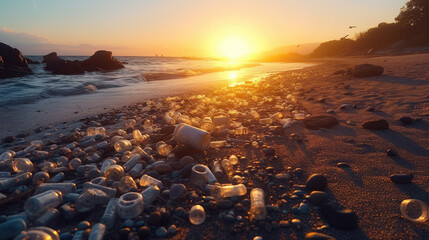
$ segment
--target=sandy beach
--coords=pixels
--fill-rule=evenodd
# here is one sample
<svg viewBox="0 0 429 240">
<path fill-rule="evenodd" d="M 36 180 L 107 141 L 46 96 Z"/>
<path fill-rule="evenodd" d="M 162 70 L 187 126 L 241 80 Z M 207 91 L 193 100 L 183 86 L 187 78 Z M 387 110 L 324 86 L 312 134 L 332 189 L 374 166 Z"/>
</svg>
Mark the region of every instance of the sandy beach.
<svg viewBox="0 0 429 240">
<path fill-rule="evenodd" d="M 404 199 L 418 199 L 429 204 L 429 53 L 399 56 L 361 57 L 321 60 L 319 65 L 273 75 L 258 82 L 251 82 L 234 86 L 191 91 L 175 98 L 154 98 L 154 103 L 142 102 L 74 122 L 70 122 L 19 137 L 12 143 L 2 143 L 1 149 L 23 150 L 30 140 L 42 139 L 47 143 L 55 143 L 62 147 L 73 141 L 73 129 L 78 127 L 84 130 L 95 122 L 100 123 L 112 137 L 122 123 L 116 117 L 122 113 L 127 117 L 137 119 L 138 125 L 145 119 L 151 119 L 156 127 L 163 129 L 168 125 L 162 120 L 166 111 L 173 108 L 184 116 L 201 118 L 221 110 L 230 114 L 233 124 L 232 131 L 236 123 L 249 129 L 249 134 L 238 136 L 223 131 L 212 135 L 212 141 L 226 140 L 228 145 L 219 149 L 211 148 L 204 152 L 185 150 L 185 154 L 175 148 L 176 159 L 169 162 L 174 170 L 182 171 L 181 167 L 175 168 L 181 156 L 190 155 L 199 163 L 210 165 L 215 159 L 222 159 L 233 154 L 243 157 L 235 168 L 241 176 L 249 189 L 256 187 L 264 188 L 266 205 L 273 205 L 266 221 L 256 222 L 248 220 L 249 207 L 241 202 L 249 198 L 249 193 L 231 206 L 222 209 L 217 202 L 216 207 L 207 211 L 206 221 L 200 226 L 192 226 L 188 220 L 176 216 L 177 207 L 183 207 L 187 212 L 193 204 L 206 204 L 207 200 L 202 189 L 194 188 L 189 180 L 180 178 L 190 193 L 194 192 L 198 197 L 189 196 L 181 202 L 170 202 L 164 194 L 155 204 L 155 211 L 165 208 L 178 231 L 171 239 L 251 239 L 255 236 L 261 236 L 265 239 L 303 239 L 306 233 L 318 231 L 339 239 L 429 239 L 429 222 L 415 223 L 401 217 L 399 206 Z M 338 203 L 339 207 L 350 209 L 359 217 L 356 230 L 341 230 L 334 227 L 320 228 L 328 223 L 321 215 L 318 207 L 311 204 L 308 214 L 294 214 L 290 209 L 304 200 L 291 198 L 292 192 L 301 188 L 293 185 L 305 185 L 308 176 L 317 173 L 323 174 L 328 180 L 328 198 Z M 294 118 L 296 113 L 334 116 L 339 123 L 329 129 L 311 130 L 305 127 L 301 119 L 287 128 L 275 121 L 269 124 L 263 124 L 252 119 L 249 115 L 251 109 L 258 111 L 262 118 L 268 118 L 279 111 L 284 117 Z M 362 78 L 333 73 L 363 63 L 377 64 L 385 68 L 382 76 Z M 92 214 L 87 214 L 57 228 L 63 232 L 72 230 L 83 219 L 96 223 L 105 209 L 100 207 Z M 376 131 L 367 130 L 362 127 L 363 121 L 385 119 L 389 124 L 389 129 Z M 1 214 L 15 214 L 22 211 L 24 196 L 19 201 L 0 206 Z M 390 179 L 390 174 L 411 173 L 415 176 L 411 184 L 395 184 Z M 156 132 L 150 135 L 152 148 L 157 140 L 168 140 L 172 135 Z M 291 182 L 280 183 L 274 180 L 274 175 L 288 172 L 292 175 Z M 244 220 L 225 223 L 221 216 L 231 211 Z M 167 189 L 177 179 L 169 173 L 161 176 Z M 280 221 L 291 221 L 300 218 L 300 226 L 279 227 Z M 120 223 L 108 235 L 108 239 L 117 239 L 121 227 Z M 114 154 L 111 147 L 97 152 L 103 158 Z M 414 121 L 406 126 L 398 120 L 406 115 Z M 397 156 L 389 156 L 385 153 L 389 148 L 397 151 Z M 271 146 L 275 151 L 275 156 L 268 155 L 264 152 Z M 341 161 L 350 166 L 342 169 L 336 165 Z M 251 146 L 252 141 L 261 142 L 257 148 Z M 142 215 L 145 222 L 149 216 L 149 211 Z M 75 178 L 71 173 L 67 173 L 66 179 Z M 64 137 L 58 140 L 57 133 Z M 368 111 L 371 106 L 374 110 Z"/>
</svg>

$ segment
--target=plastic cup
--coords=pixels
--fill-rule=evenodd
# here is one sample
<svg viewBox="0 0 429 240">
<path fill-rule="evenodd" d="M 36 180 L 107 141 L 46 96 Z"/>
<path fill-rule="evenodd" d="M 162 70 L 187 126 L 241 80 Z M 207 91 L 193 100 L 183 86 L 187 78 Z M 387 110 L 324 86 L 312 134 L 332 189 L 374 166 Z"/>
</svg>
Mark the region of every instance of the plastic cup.
<svg viewBox="0 0 429 240">
<path fill-rule="evenodd" d="M 401 212 L 403 217 L 411 221 L 416 222 L 424 222 L 428 220 L 429 218 L 429 209 L 427 205 L 422 201 L 417 199 L 406 199 L 401 202 L 400 209 Z"/>
</svg>

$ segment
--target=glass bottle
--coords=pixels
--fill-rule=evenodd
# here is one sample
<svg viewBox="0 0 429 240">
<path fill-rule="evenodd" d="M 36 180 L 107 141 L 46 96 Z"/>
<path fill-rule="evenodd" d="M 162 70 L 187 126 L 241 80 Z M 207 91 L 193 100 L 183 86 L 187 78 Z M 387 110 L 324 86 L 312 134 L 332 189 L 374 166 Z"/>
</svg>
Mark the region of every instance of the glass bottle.
<svg viewBox="0 0 429 240">
<path fill-rule="evenodd" d="M 36 216 L 41 213 L 45 211 L 49 208 L 52 208 L 58 206 L 62 201 L 62 194 L 60 191 L 56 190 L 50 190 L 33 196 L 26 200 L 24 207 L 26 213 L 30 216 Z"/>
<path fill-rule="evenodd" d="M 265 203 L 265 199 L 264 192 L 261 188 L 256 188 L 251 191 L 250 196 L 251 206 L 250 211 L 250 215 L 251 219 L 260 220 L 262 220 L 266 218 L 267 213 Z"/>
<path fill-rule="evenodd" d="M 199 225 L 203 223 L 205 221 L 206 217 L 206 216 L 204 208 L 200 205 L 194 205 L 191 209 L 189 213 L 189 219 L 191 223 L 195 225 Z"/>
<path fill-rule="evenodd" d="M 247 193 L 247 189 L 245 185 L 241 184 L 237 184 L 239 185 L 214 185 L 211 190 L 211 196 L 216 199 L 227 198 L 227 197 L 238 196 L 242 196 L 246 194 Z"/>
</svg>

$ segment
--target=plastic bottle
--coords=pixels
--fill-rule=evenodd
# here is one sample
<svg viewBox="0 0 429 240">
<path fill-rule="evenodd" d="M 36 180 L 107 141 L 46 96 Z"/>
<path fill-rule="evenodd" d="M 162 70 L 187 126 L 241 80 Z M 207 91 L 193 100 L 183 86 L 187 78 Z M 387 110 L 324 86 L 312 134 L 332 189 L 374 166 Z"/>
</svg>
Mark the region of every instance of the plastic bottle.
<svg viewBox="0 0 429 240">
<path fill-rule="evenodd" d="M 261 123 L 263 125 L 267 125 L 272 124 L 273 120 L 270 118 L 262 118 L 264 119 L 259 119 L 259 123 Z"/>
<path fill-rule="evenodd" d="M 144 135 L 139 131 L 141 130 L 135 129 L 133 132 L 133 138 L 139 143 L 143 145 L 147 143 L 150 137 L 148 134 L 144 134 Z"/>
<path fill-rule="evenodd" d="M 104 127 L 90 127 L 88 128 L 87 129 L 87 135 L 90 136 L 96 135 L 99 134 L 105 135 L 106 132 Z"/>
<path fill-rule="evenodd" d="M 134 119 L 128 119 L 124 121 L 124 127 L 127 128 L 134 128 L 136 125 L 136 120 Z"/>
<path fill-rule="evenodd" d="M 223 112 L 216 112 L 212 117 L 213 124 L 218 127 L 221 127 L 221 129 L 229 128 L 230 124 L 230 120 L 229 115 Z"/>
<path fill-rule="evenodd" d="M 124 170 L 127 171 L 129 170 L 136 164 L 140 161 L 141 157 L 139 154 L 135 154 L 124 164 L 123 165 Z"/>
<path fill-rule="evenodd" d="M 105 176 L 107 180 L 118 181 L 124 176 L 124 170 L 122 166 L 114 164 L 114 165 L 109 166 L 105 173 Z"/>
<path fill-rule="evenodd" d="M 225 140 L 221 140 L 219 141 L 211 141 L 209 147 L 212 148 L 219 148 L 223 147 L 227 145 L 227 142 Z"/>
<path fill-rule="evenodd" d="M 144 208 L 147 209 L 158 197 L 160 193 L 160 189 L 156 186 L 149 186 L 148 188 L 144 190 L 141 194 L 143 198 Z"/>
<path fill-rule="evenodd" d="M 234 172 L 233 166 L 228 159 L 224 159 L 221 161 L 221 165 L 225 173 L 229 176 L 231 176 Z"/>
<path fill-rule="evenodd" d="M 101 218 L 100 222 L 104 224 L 108 230 L 109 229 L 112 228 L 114 225 L 116 217 L 117 204 L 118 200 L 117 198 L 111 198 L 108 203 L 103 215 Z"/>
<path fill-rule="evenodd" d="M 209 117 L 204 117 L 202 120 L 202 122 L 200 126 L 201 129 L 206 131 L 210 133 L 215 129 L 215 127 L 213 123 L 211 118 Z"/>
<path fill-rule="evenodd" d="M 55 163 L 49 161 L 45 161 L 38 165 L 39 168 L 43 171 L 49 172 L 53 172 L 56 168 L 57 167 Z"/>
<path fill-rule="evenodd" d="M 56 190 L 60 191 L 63 195 L 68 195 L 66 194 L 72 193 L 76 191 L 76 184 L 72 183 L 41 183 L 36 190 L 36 194 L 42 193 L 51 190 Z"/>
<path fill-rule="evenodd" d="M 251 219 L 260 220 L 261 220 L 265 219 L 267 214 L 266 209 L 264 196 L 264 192 L 261 188 L 256 188 L 251 191 L 250 196 L 251 206 L 250 211 L 250 215 Z"/>
<path fill-rule="evenodd" d="M 88 182 L 86 182 L 83 186 L 83 188 L 84 190 L 94 188 L 102 191 L 106 193 L 109 198 L 111 198 L 115 197 L 117 190 L 114 188 L 112 188 L 95 184 Z"/>
<path fill-rule="evenodd" d="M 99 185 L 104 186 L 106 181 L 107 180 L 103 177 L 101 176 L 96 178 L 95 178 L 90 181 L 90 183 Z"/>
<path fill-rule="evenodd" d="M 36 146 L 32 145 L 30 145 L 23 150 L 25 154 L 26 153 L 30 153 L 34 151 L 35 149 L 36 151 Z"/>
<path fill-rule="evenodd" d="M 137 216 L 142 212 L 144 207 L 143 198 L 141 194 L 133 192 L 123 194 L 118 200 L 117 207 L 118 215 L 123 218 L 125 219 L 129 219 L 133 218 Z"/>
<path fill-rule="evenodd" d="M 32 177 L 32 173 L 30 172 L 25 172 L 27 173 L 23 173 L 11 178 L 3 179 L 0 180 L 0 191 L 14 187 L 19 186 L 27 182 Z"/>
<path fill-rule="evenodd" d="M 108 158 L 104 160 L 102 164 L 100 172 L 101 174 L 105 174 L 106 170 L 112 165 L 116 164 L 116 161 L 114 159 Z"/>
<path fill-rule="evenodd" d="M 21 231 L 25 230 L 27 228 L 27 224 L 26 223 L 23 219 L 13 219 L 0 224 L 0 240 L 6 240 L 15 237 L 21 233 Z"/>
<path fill-rule="evenodd" d="M 80 159 L 78 158 L 73 158 L 68 164 L 69 168 L 73 170 L 74 170 L 78 167 L 82 165 L 82 163 Z"/>
<path fill-rule="evenodd" d="M 30 159 L 26 158 L 14 158 L 12 161 L 12 167 L 15 172 L 19 173 L 32 171 L 34 168 L 34 166 Z"/>
<path fill-rule="evenodd" d="M 141 171 L 142 171 L 144 166 L 143 165 L 142 163 L 137 163 L 132 169 L 131 168 L 129 172 L 128 172 L 131 176 L 135 178 L 136 177 L 140 176 Z"/>
<path fill-rule="evenodd" d="M 53 208 L 57 206 L 62 202 L 62 198 L 63 194 L 60 191 L 56 190 L 50 190 L 33 196 L 26 200 L 24 207 L 25 211 L 28 215 L 29 216 L 36 216 L 41 213 L 45 211 L 49 208 Z"/>
<path fill-rule="evenodd" d="M 163 186 L 162 182 L 159 180 L 148 175 L 144 174 L 140 179 L 139 184 L 143 187 L 152 186 L 156 186 L 161 189 Z"/>
<path fill-rule="evenodd" d="M 0 162 L 7 160 L 9 160 L 13 158 L 16 154 L 14 151 L 10 150 L 9 150 L 5 152 L 0 155 Z"/>
<path fill-rule="evenodd" d="M 103 240 L 106 232 L 106 226 L 102 223 L 96 223 L 92 228 L 89 235 L 88 240 Z"/>
<path fill-rule="evenodd" d="M 192 167 L 192 169 L 190 181 L 193 184 L 197 186 L 202 186 L 208 183 L 208 172 L 207 168 L 203 165 L 201 164 L 197 164 Z"/>
<path fill-rule="evenodd" d="M 238 135 L 246 135 L 250 132 L 249 131 L 247 127 L 240 127 L 236 129 L 235 130 L 235 134 Z"/>
<path fill-rule="evenodd" d="M 189 213 L 189 219 L 191 223 L 195 225 L 199 225 L 203 223 L 205 221 L 206 217 L 206 216 L 204 208 L 200 205 L 194 205 L 191 209 Z"/>
<path fill-rule="evenodd" d="M 87 212 L 91 210 L 97 205 L 107 204 L 109 200 L 109 198 L 106 193 L 101 190 L 93 188 L 89 189 L 86 189 L 83 193 L 82 192 L 76 200 L 75 205 L 76 211 L 82 213 Z"/>
<path fill-rule="evenodd" d="M 38 226 L 40 227 L 33 227 L 25 231 L 22 231 L 20 235 L 13 239 L 16 240 L 43 240 L 60 240 L 60 237 L 58 233 L 54 230 L 50 228 L 46 227 Z"/>
<path fill-rule="evenodd" d="M 39 185 L 46 182 L 50 179 L 50 177 L 48 173 L 43 171 L 39 171 L 41 172 L 37 172 L 32 178 L 32 182 L 37 185 Z"/>
<path fill-rule="evenodd" d="M 130 191 L 134 189 L 137 189 L 137 186 L 133 178 L 129 176 L 125 176 L 121 178 L 119 182 L 118 187 L 117 187 L 120 193 L 125 193 Z"/>
<path fill-rule="evenodd" d="M 245 185 L 241 184 L 237 184 L 239 185 L 214 185 L 211 190 L 211 196 L 217 199 L 225 198 L 235 196 L 242 196 L 246 194 L 247 193 L 247 189 Z"/>
<path fill-rule="evenodd" d="M 33 221 L 32 225 L 35 226 L 48 226 L 54 223 L 58 220 L 60 216 L 60 212 L 55 208 L 49 208 L 35 220 Z"/>
<path fill-rule="evenodd" d="M 274 121 L 277 121 L 281 119 L 283 116 L 283 114 L 279 112 L 273 114 L 269 117 Z"/>
<path fill-rule="evenodd" d="M 65 174 L 62 172 L 59 173 L 53 177 L 48 181 L 51 183 L 57 183 L 61 181 L 61 180 L 65 178 Z"/>
<path fill-rule="evenodd" d="M 220 163 L 220 161 L 214 161 L 211 167 L 211 169 L 214 175 L 217 179 L 224 179 L 226 178 L 226 174 L 223 171 L 222 167 Z"/>
<path fill-rule="evenodd" d="M 128 151 L 132 149 L 132 145 L 130 141 L 129 140 L 121 139 L 123 140 L 119 140 L 114 143 L 114 147 L 117 152 L 123 152 Z"/>
<path fill-rule="evenodd" d="M 183 123 L 176 126 L 173 136 L 177 143 L 184 145 L 188 145 L 198 150 L 203 151 L 207 149 L 209 147 L 211 139 L 210 133 L 204 130 L 185 124 L 184 125 Z"/>
<path fill-rule="evenodd" d="M 172 151 L 173 150 L 171 146 L 162 141 L 159 141 L 156 145 L 156 149 L 159 155 L 160 154 L 162 156 L 168 156 Z"/>
</svg>

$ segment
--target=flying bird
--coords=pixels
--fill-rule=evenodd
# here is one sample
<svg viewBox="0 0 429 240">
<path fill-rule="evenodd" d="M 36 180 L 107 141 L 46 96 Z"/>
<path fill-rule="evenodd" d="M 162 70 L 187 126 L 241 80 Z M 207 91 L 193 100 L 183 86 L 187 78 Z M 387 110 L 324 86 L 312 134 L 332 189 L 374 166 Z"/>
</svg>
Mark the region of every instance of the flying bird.
<svg viewBox="0 0 429 240">
<path fill-rule="evenodd" d="M 349 26 L 349 29 L 356 28 L 356 26 Z"/>
<path fill-rule="evenodd" d="M 340 40 L 344 40 L 350 35 L 347 35 L 341 38 L 340 39 Z"/>
</svg>

